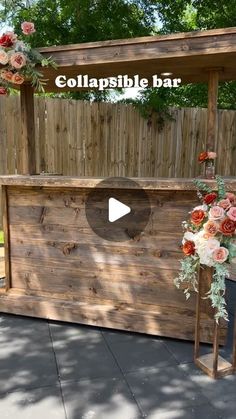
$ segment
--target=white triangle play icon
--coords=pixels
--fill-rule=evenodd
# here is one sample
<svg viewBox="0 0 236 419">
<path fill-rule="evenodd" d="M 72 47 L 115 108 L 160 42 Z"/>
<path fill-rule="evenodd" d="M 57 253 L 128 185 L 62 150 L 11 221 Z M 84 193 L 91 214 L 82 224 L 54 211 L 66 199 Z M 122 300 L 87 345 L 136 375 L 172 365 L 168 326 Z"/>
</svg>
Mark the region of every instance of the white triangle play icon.
<svg viewBox="0 0 236 419">
<path fill-rule="evenodd" d="M 108 213 L 109 222 L 113 222 L 123 217 L 131 212 L 131 208 L 118 200 L 114 198 L 109 198 L 109 202 Z"/>
</svg>

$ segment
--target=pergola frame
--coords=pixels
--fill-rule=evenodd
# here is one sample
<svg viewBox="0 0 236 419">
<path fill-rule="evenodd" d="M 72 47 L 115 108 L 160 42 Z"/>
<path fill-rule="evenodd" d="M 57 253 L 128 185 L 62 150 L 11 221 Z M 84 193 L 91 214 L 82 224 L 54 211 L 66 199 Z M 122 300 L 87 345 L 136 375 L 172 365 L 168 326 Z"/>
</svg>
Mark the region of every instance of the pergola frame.
<svg viewBox="0 0 236 419">
<path fill-rule="evenodd" d="M 64 91 L 55 85 L 56 76 L 62 74 L 70 77 L 87 74 L 91 77 L 107 77 L 127 74 L 131 76 L 136 74 L 149 78 L 154 74 L 159 74 L 171 71 L 173 77 L 181 78 L 183 83 L 193 83 L 208 82 L 208 113 L 207 150 L 214 150 L 217 130 L 217 110 L 218 88 L 219 81 L 225 81 L 236 80 L 236 28 L 222 29 L 148 37 L 60 46 L 41 48 L 40 51 L 45 57 L 52 56 L 58 65 L 58 69 L 43 69 L 44 76 L 48 81 L 46 92 Z M 28 82 L 21 86 L 22 133 L 20 149 L 21 153 L 21 174 L 36 174 L 34 113 L 34 90 Z"/>
</svg>

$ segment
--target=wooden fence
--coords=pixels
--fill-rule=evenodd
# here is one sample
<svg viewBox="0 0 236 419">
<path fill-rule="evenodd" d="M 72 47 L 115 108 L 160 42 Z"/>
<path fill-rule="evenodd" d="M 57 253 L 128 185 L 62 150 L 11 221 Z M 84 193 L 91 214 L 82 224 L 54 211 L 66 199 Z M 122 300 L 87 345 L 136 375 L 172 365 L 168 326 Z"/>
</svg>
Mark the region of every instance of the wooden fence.
<svg viewBox="0 0 236 419">
<path fill-rule="evenodd" d="M 52 172 L 67 175 L 90 176 L 167 177 L 193 177 L 199 174 L 201 170 L 197 162 L 197 154 L 205 148 L 207 121 L 206 109 L 199 109 L 193 108 L 172 110 L 173 120 L 166 122 L 161 130 L 155 115 L 148 120 L 141 117 L 139 112 L 130 105 L 106 103 L 94 103 L 62 99 L 40 98 L 35 98 L 36 148 L 37 172 Z M 19 96 L 0 97 L 0 174 L 8 174 L 21 173 L 19 158 L 21 151 L 18 147 L 18 139 L 20 135 L 20 115 Z M 218 113 L 219 127 L 216 148 L 218 153 L 217 172 L 223 175 L 236 176 L 236 111 L 220 111 Z"/>
</svg>

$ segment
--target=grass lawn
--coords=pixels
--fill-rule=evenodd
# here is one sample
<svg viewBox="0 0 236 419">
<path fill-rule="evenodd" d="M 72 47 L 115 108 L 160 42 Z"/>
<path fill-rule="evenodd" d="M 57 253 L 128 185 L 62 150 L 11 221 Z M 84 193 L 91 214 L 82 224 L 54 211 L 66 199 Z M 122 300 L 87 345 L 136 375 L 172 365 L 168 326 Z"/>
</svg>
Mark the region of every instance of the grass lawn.
<svg viewBox="0 0 236 419">
<path fill-rule="evenodd" d="M 0 230 L 0 244 L 3 244 L 4 242 L 3 235 L 3 231 Z"/>
</svg>

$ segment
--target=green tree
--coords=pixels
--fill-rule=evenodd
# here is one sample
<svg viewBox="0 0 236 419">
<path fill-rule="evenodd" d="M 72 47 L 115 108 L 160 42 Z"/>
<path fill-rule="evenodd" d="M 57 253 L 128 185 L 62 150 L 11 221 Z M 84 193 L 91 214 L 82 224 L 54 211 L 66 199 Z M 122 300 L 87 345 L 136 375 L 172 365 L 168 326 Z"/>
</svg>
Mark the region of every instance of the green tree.
<svg viewBox="0 0 236 419">
<path fill-rule="evenodd" d="M 0 11 L 0 17 L 2 21 L 7 21 L 15 28 L 17 32 L 21 32 L 20 25 L 22 21 L 34 21 L 37 31 L 31 39 L 31 46 L 37 47 L 99 41 L 114 39 L 120 39 L 141 36 L 146 36 L 152 34 L 155 27 L 155 11 L 152 4 L 147 0 L 137 0 L 135 1 L 119 0 L 30 0 L 26 1 L 14 0 L 0 1 L 2 8 Z M 93 92 L 61 94 L 59 96 L 99 101 L 108 99 L 110 96 L 109 92 Z"/>
<path fill-rule="evenodd" d="M 1 10 L 1 20 L 5 19 L 11 23 L 18 30 L 20 30 L 20 23 L 25 20 L 34 22 L 37 29 L 36 33 L 32 39 L 32 46 L 36 47 L 54 45 L 59 45 L 84 42 L 89 42 L 149 35 L 153 31 L 155 19 L 154 8 L 145 1 L 107 0 L 51 0 L 19 1 L 9 0 L 6 7 Z"/>
</svg>

